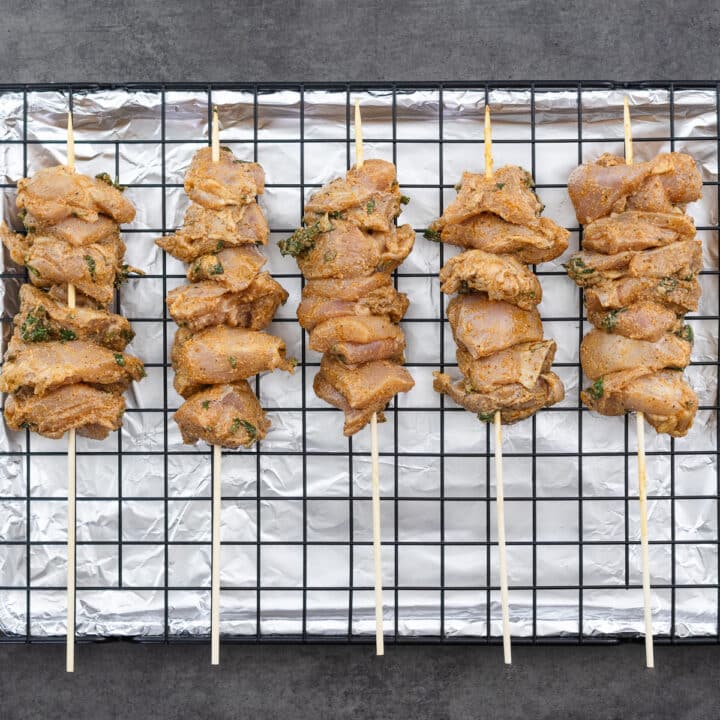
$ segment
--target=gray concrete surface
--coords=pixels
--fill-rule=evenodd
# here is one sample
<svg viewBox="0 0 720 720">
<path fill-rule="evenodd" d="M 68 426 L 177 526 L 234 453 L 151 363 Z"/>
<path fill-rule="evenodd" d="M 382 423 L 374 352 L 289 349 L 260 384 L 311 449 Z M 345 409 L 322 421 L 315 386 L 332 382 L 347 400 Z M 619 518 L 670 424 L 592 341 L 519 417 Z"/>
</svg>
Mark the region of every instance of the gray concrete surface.
<svg viewBox="0 0 720 720">
<path fill-rule="evenodd" d="M 97 81 L 188 81 L 520 79 L 720 79 L 720 54 L 717 50 L 720 6 L 709 2 L 628 2 L 506 0 L 502 3 L 468 0 L 390 2 L 386 0 L 250 2 L 67 2 L 0 0 L 0 82 Z M 720 646 L 657 648 L 657 670 L 644 671 L 642 646 L 515 648 L 513 668 L 504 669 L 499 647 L 389 647 L 385 659 L 375 658 L 371 647 L 227 647 L 221 668 L 210 668 L 208 647 L 184 646 L 164 647 L 111 643 L 79 648 L 76 675 L 65 675 L 62 646 L 0 646 L 0 720 L 16 720 L 63 717 L 76 719 L 275 718 L 397 718 L 417 720 L 451 718 L 542 719 L 546 718 L 716 720 L 720 715 Z"/>
</svg>

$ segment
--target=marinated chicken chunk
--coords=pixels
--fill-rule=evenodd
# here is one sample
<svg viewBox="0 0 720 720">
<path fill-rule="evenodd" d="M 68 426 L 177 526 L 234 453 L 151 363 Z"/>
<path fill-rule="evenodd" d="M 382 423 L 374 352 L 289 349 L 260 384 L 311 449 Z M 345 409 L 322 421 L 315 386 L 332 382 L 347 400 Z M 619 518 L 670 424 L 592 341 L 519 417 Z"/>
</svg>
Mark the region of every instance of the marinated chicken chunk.
<svg viewBox="0 0 720 720">
<path fill-rule="evenodd" d="M 109 237 L 116 235 L 118 231 L 117 223 L 107 216 L 101 215 L 93 222 L 86 221 L 74 216 L 68 217 L 54 224 L 44 223 L 27 212 L 23 220 L 26 230 L 30 233 L 56 237 L 72 245 L 83 246 L 99 242 Z"/>
<path fill-rule="evenodd" d="M 391 273 L 407 256 L 413 247 L 415 235 L 410 226 L 393 227 L 389 232 L 366 233 L 348 221 L 338 220 L 323 226 L 319 224 L 296 231 L 292 237 L 280 244 L 281 253 L 295 255 L 301 271 L 306 279 L 341 279 L 368 276 L 376 272 Z M 327 226 L 327 230 L 320 229 Z"/>
<path fill-rule="evenodd" d="M 664 334 L 679 332 L 683 326 L 681 320 L 673 310 L 655 302 L 642 300 L 627 307 L 610 310 L 597 309 L 588 311 L 588 320 L 596 327 L 608 332 L 639 340 L 658 341 Z"/>
<path fill-rule="evenodd" d="M 233 383 L 264 371 L 281 369 L 293 372 L 296 362 L 285 358 L 285 344 L 281 339 L 264 333 L 246 329 L 215 326 L 195 333 L 183 327 L 177 331 L 172 351 L 172 364 L 175 371 L 174 387 L 179 394 L 186 398 L 200 390 L 202 386 Z"/>
<path fill-rule="evenodd" d="M 589 407 L 604 415 L 621 415 L 627 412 L 643 412 L 646 420 L 660 433 L 667 433 L 674 437 L 684 437 L 692 426 L 698 407 L 698 400 L 696 394 L 684 379 L 680 371 L 666 369 L 658 372 L 649 373 L 643 368 L 637 368 L 632 370 L 610 374 L 600 378 L 582 393 L 582 400 Z"/>
<path fill-rule="evenodd" d="M 54 237 L 31 234 L 25 236 L 10 232 L 5 224 L 0 224 L 0 241 L 7 247 L 14 262 L 25 265 L 28 269 L 31 282 L 38 287 L 49 287 L 53 285 L 72 283 L 83 293 L 106 305 L 112 302 L 116 278 L 124 276 L 123 260 L 125 249 L 125 245 L 118 235 L 111 236 L 100 242 L 85 246 L 76 246 Z"/>
<path fill-rule="evenodd" d="M 14 430 L 25 428 L 49 438 L 58 439 L 71 429 L 75 429 L 78 435 L 100 440 L 120 427 L 125 409 L 125 400 L 121 395 L 110 392 L 82 383 L 77 383 L 54 388 L 40 396 L 33 393 L 30 388 L 24 388 L 8 396 L 5 407 L 5 418 L 9 427 Z"/>
<path fill-rule="evenodd" d="M 466 390 L 481 393 L 487 393 L 502 385 L 519 384 L 529 390 L 535 387 L 540 376 L 550 372 L 557 347 L 553 340 L 544 340 L 539 342 L 522 343 L 488 356 L 476 359 L 462 347 L 458 346 L 457 353 L 458 367 L 466 382 Z"/>
<path fill-rule="evenodd" d="M 663 247 L 640 251 L 626 251 L 610 255 L 585 250 L 574 255 L 566 265 L 568 274 L 579 286 L 592 285 L 605 280 L 613 280 L 623 277 L 656 278 L 669 278 L 676 277 L 689 282 L 702 269 L 702 244 L 695 240 L 676 242 Z"/>
<path fill-rule="evenodd" d="M 448 260 L 440 271 L 441 291 L 448 294 L 471 291 L 487 294 L 489 299 L 508 302 L 530 311 L 542 301 L 542 292 L 540 284 L 533 272 L 524 264 L 509 255 L 501 256 L 479 250 L 469 250 Z"/>
<path fill-rule="evenodd" d="M 286 302 L 288 295 L 284 288 L 267 273 L 263 272 L 256 277 L 244 291 L 232 292 L 212 281 L 204 281 L 177 287 L 169 292 L 166 299 L 168 311 L 173 319 L 178 325 L 195 331 L 216 325 L 226 325 L 230 327 L 239 327 L 255 330 L 262 330 L 270 324 L 279 306 Z"/>
<path fill-rule="evenodd" d="M 694 220 L 683 212 L 658 213 L 633 210 L 628 210 L 621 213 L 599 218 L 585 227 L 583 234 L 583 246 L 585 250 L 608 254 L 613 254 L 628 251 L 637 251 L 666 246 L 676 242 L 694 240 L 696 234 Z"/>
<path fill-rule="evenodd" d="M 243 246 L 224 249 L 217 253 L 205 255 L 198 258 L 190 265 L 187 274 L 188 280 L 193 283 L 204 280 L 211 280 L 232 291 L 238 292 L 247 288 L 256 277 L 266 262 L 266 258 L 253 246 Z"/>
<path fill-rule="evenodd" d="M 352 435 L 367 424 L 374 412 L 380 412 L 397 393 L 409 391 L 414 385 L 414 381 L 407 370 L 401 366 L 386 360 L 371 362 L 355 366 L 350 366 L 324 355 L 319 372 L 314 379 L 314 389 L 318 396 L 346 413 L 345 435 Z"/>
<path fill-rule="evenodd" d="M 657 213 L 673 212 L 675 206 L 683 206 L 702 197 L 702 180 L 694 159 L 685 153 L 662 153 L 650 161 L 627 165 L 624 158 L 606 153 L 593 162 L 581 165 L 572 172 L 568 181 L 568 189 L 579 222 L 584 225 L 603 217 L 629 209 L 634 209 Z"/>
<path fill-rule="evenodd" d="M 549 261 L 561 255 L 568 247 L 569 232 L 549 219 L 540 217 L 528 226 L 512 224 L 495 215 L 485 212 L 459 223 L 449 224 L 444 221 L 444 216 L 430 225 L 424 236 L 428 239 L 471 249 L 478 249 L 490 253 L 501 255 L 512 255 L 522 262 L 528 264 L 537 264 Z"/>
<path fill-rule="evenodd" d="M 133 338 L 134 334 L 129 322 L 123 317 L 106 311 L 83 307 L 69 308 L 65 303 L 61 304 L 44 292 L 25 283 L 20 290 L 20 312 L 14 317 L 15 334 L 26 343 L 56 340 L 62 341 L 83 340 L 94 342 L 113 350 L 122 351 Z"/>
<path fill-rule="evenodd" d="M 96 222 L 100 215 L 106 215 L 119 224 L 131 222 L 135 216 L 135 208 L 112 183 L 106 174 L 93 178 L 80 174 L 64 166 L 56 166 L 40 170 L 32 176 L 18 181 L 17 207 L 26 212 L 42 224 L 56 224 L 72 216 L 90 223 Z"/>
<path fill-rule="evenodd" d="M 553 372 L 542 373 L 533 388 L 527 388 L 519 383 L 499 385 L 488 392 L 475 392 L 462 380 L 453 382 L 448 374 L 435 372 L 433 386 L 436 392 L 446 394 L 460 406 L 478 415 L 479 419 L 484 422 L 492 422 L 496 412 L 500 412 L 502 424 L 510 424 L 529 417 L 544 407 L 548 407 L 564 399 L 564 387 L 559 377 Z"/>
<path fill-rule="evenodd" d="M 325 281 L 310 280 L 302 290 L 302 300 L 297 309 L 297 314 L 300 325 L 309 332 L 319 323 L 335 318 L 346 316 L 386 316 L 394 323 L 398 323 L 404 315 L 410 303 L 406 295 L 397 291 L 392 284 L 391 276 L 377 272 L 373 277 L 385 278 L 386 282 L 354 300 L 341 299 L 334 295 L 322 295 L 322 289 L 316 288 L 317 284 Z"/>
<path fill-rule="evenodd" d="M 400 328 L 385 316 L 347 316 L 328 319 L 316 325 L 310 334 L 309 347 L 313 350 L 333 356 L 347 364 L 356 364 L 393 358 L 400 359 L 405 348 L 405 338 Z"/>
<path fill-rule="evenodd" d="M 184 443 L 193 444 L 200 440 L 227 448 L 250 447 L 256 442 L 264 438 L 271 424 L 246 380 L 242 380 L 228 384 L 214 385 L 196 393 L 184 402 L 173 416 L 180 429 Z"/>
<path fill-rule="evenodd" d="M 312 195 L 306 204 L 304 222 L 308 226 L 323 219 L 325 215 L 346 221 L 365 231 L 390 232 L 394 225 L 394 220 L 400 213 L 401 203 L 406 200 L 401 194 L 396 177 L 396 169 L 392 163 L 379 159 L 371 159 L 364 162 L 361 167 L 353 166 L 345 177 L 334 180 Z"/>
<path fill-rule="evenodd" d="M 583 339 L 580 349 L 581 364 L 585 373 L 591 380 L 595 380 L 606 374 L 643 367 L 646 371 L 651 372 L 667 368 L 683 368 L 689 363 L 692 346 L 686 339 L 673 334 L 666 334 L 655 342 L 633 339 L 593 329 Z"/>
<path fill-rule="evenodd" d="M 491 300 L 476 294 L 455 296 L 448 305 L 447 314 L 456 343 L 466 349 L 474 359 L 481 358 L 501 351 L 521 343 L 543 341 L 543 331 L 540 316 L 536 309 L 525 310 L 509 303 Z"/>
<path fill-rule="evenodd" d="M 0 377 L 0 392 L 13 392 L 22 387 L 32 388 L 35 394 L 40 395 L 55 387 L 79 383 L 102 386 L 122 393 L 133 380 L 139 380 L 145 376 L 143 364 L 138 358 L 82 340 L 69 341 L 27 342 L 14 336 L 9 345 Z"/>
<path fill-rule="evenodd" d="M 155 241 L 157 245 L 174 257 L 184 262 L 190 263 L 201 256 L 217 252 L 225 248 L 267 244 L 269 229 L 266 219 L 256 202 L 248 205 L 230 206 L 221 210 L 211 210 L 197 204 L 191 204 L 185 214 L 183 226 L 173 234 L 162 237 Z"/>
<path fill-rule="evenodd" d="M 584 289 L 584 299 L 589 313 L 605 309 L 609 310 L 620 309 L 642 301 L 649 301 L 664 306 L 678 314 L 682 314 L 697 310 L 701 291 L 697 278 L 682 280 L 674 277 L 660 278 L 635 278 L 628 277 L 615 280 L 608 280 Z"/>
</svg>

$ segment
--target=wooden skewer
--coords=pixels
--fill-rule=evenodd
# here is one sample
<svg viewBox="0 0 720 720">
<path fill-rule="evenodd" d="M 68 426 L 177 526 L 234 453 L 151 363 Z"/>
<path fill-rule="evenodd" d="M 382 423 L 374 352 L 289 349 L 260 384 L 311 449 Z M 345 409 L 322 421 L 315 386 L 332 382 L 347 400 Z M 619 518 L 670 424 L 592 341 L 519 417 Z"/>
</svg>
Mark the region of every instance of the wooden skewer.
<svg viewBox="0 0 720 720">
<path fill-rule="evenodd" d="M 67 530 L 67 617 L 66 640 L 66 672 L 74 672 L 76 594 L 75 590 L 76 580 L 76 433 L 74 427 L 68 431 L 68 487 Z M 75 170 L 74 136 L 72 112 L 68 110 L 67 119 L 67 150 L 68 156 L 67 167 L 71 170 Z M 76 304 L 75 286 L 69 283 L 67 287 L 67 300 L 69 308 L 75 308 Z"/>
<path fill-rule="evenodd" d="M 221 468 L 222 446 L 215 444 L 213 448 L 212 473 L 212 540 L 211 563 L 211 665 L 219 665 L 220 637 L 219 627 L 220 621 L 220 578 L 221 556 L 221 494 L 222 490 L 221 477 Z M 218 162 L 220 157 L 219 140 L 219 128 L 217 108 L 213 108 L 211 136 L 211 150 L 213 162 Z"/>
<path fill-rule="evenodd" d="M 496 510 L 497 520 L 499 565 L 502 615 L 503 651 L 505 664 L 512 664 L 509 613 L 509 601 L 507 571 L 505 526 L 502 442 L 502 426 L 501 413 L 498 409 L 494 415 L 495 441 Z M 492 150 L 492 131 L 489 104 L 485 108 L 484 142 L 485 178 L 492 178 L 494 173 L 494 166 Z"/>
<path fill-rule="evenodd" d="M 644 612 L 646 662 L 647 668 L 654 668 L 654 646 L 652 622 L 650 572 L 649 561 L 648 527 L 647 514 L 647 493 L 645 451 L 644 416 L 643 411 L 636 412 L 637 433 L 638 465 L 639 506 L 640 514 L 642 579 Z M 625 154 L 626 164 L 630 166 L 633 162 L 633 151 L 632 132 L 627 95 L 624 99 L 624 120 Z"/>
<path fill-rule="evenodd" d="M 381 524 L 379 482 L 379 458 L 377 420 L 377 413 L 373 413 L 371 420 L 371 458 L 372 480 L 372 506 L 373 540 L 374 578 L 376 632 L 376 654 L 380 656 L 384 655 L 383 606 L 382 564 Z M 356 167 L 361 168 L 364 162 L 363 151 L 362 121 L 359 100 L 355 100 L 355 135 Z"/>
</svg>

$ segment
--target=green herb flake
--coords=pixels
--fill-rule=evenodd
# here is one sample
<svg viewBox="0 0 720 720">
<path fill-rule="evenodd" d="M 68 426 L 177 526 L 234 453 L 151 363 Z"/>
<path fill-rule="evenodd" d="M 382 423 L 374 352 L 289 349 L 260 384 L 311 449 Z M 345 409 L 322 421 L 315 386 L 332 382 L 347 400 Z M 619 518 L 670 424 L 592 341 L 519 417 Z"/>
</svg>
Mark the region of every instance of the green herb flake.
<svg viewBox="0 0 720 720">
<path fill-rule="evenodd" d="M 50 328 L 45 322 L 47 315 L 44 307 L 41 305 L 28 313 L 21 327 L 21 337 L 26 342 L 43 342 L 51 340 L 51 333 Z"/>
<path fill-rule="evenodd" d="M 96 262 L 92 256 L 85 254 L 84 259 L 87 265 L 92 281 L 95 282 L 96 278 Z"/>
<path fill-rule="evenodd" d="M 686 324 L 676 333 L 679 337 L 687 341 L 687 342 L 694 343 L 694 331 L 690 325 Z"/>
<path fill-rule="evenodd" d="M 126 186 L 120 185 L 117 176 L 114 181 L 107 172 L 96 174 L 95 178 L 105 183 L 110 186 L 115 188 L 121 192 L 123 192 L 126 188 Z"/>
<path fill-rule="evenodd" d="M 577 256 L 571 258 L 565 267 L 569 276 L 577 282 L 583 280 L 589 275 L 595 274 L 595 269 L 587 266 L 582 258 Z"/>
<path fill-rule="evenodd" d="M 232 434 L 236 434 L 239 429 L 241 425 L 241 420 L 238 418 L 234 418 L 230 428 L 230 433 Z"/>
<path fill-rule="evenodd" d="M 228 356 L 228 361 L 230 365 L 233 369 L 237 369 L 237 358 L 234 356 Z"/>
<path fill-rule="evenodd" d="M 600 327 L 604 329 L 610 333 L 614 332 L 616 326 L 618 321 L 618 315 L 626 311 L 628 308 L 620 308 L 613 310 L 609 311 L 603 318 L 600 323 Z"/>
<path fill-rule="evenodd" d="M 411 202 L 409 197 L 405 195 L 401 195 L 400 200 L 400 204 L 403 205 L 407 205 Z"/>
<path fill-rule="evenodd" d="M 218 252 L 224 249 L 224 241 L 222 240 L 218 240 L 216 245 L 215 248 L 215 252 Z"/>
<path fill-rule="evenodd" d="M 120 269 L 116 273 L 114 281 L 114 285 L 117 289 L 125 282 L 128 280 L 130 270 L 128 264 L 123 264 Z"/>
<path fill-rule="evenodd" d="M 435 242 L 441 242 L 441 232 L 429 228 L 424 231 L 423 235 L 425 239 Z"/>
<path fill-rule="evenodd" d="M 319 221 L 307 227 L 298 228 L 289 238 L 278 242 L 278 246 L 282 255 L 290 255 L 294 257 L 304 254 L 311 250 L 315 247 L 315 241 L 317 236 L 321 231 Z"/>
<path fill-rule="evenodd" d="M 329 250 L 324 253 L 323 258 L 324 262 L 330 262 L 334 260 L 337 256 L 337 251 L 335 250 Z"/>
<path fill-rule="evenodd" d="M 125 357 L 120 353 L 114 353 L 114 358 L 117 365 L 121 367 L 125 367 L 126 363 Z"/>
<path fill-rule="evenodd" d="M 75 332 L 69 329 L 65 328 L 60 328 L 59 333 L 60 340 L 63 342 L 76 340 L 77 336 Z"/>
<path fill-rule="evenodd" d="M 497 190 L 501 190 L 505 187 L 505 183 L 496 183 L 495 187 L 496 187 Z"/>
<path fill-rule="evenodd" d="M 35 267 L 30 264 L 26 262 L 25 265 L 29 272 L 39 278 L 40 277 L 40 273 Z"/>
<path fill-rule="evenodd" d="M 669 293 L 673 291 L 677 288 L 678 282 L 677 278 L 673 277 L 663 277 L 658 284 L 658 288 L 661 292 L 665 293 Z"/>
<path fill-rule="evenodd" d="M 340 219 L 344 219 L 344 217 L 341 211 L 337 210 L 329 213 L 328 212 L 328 216 L 330 219 L 334 219 L 336 220 Z"/>
<path fill-rule="evenodd" d="M 210 268 L 210 275 L 217 275 L 222 274 L 224 273 L 224 269 L 222 264 L 218 261 L 217 263 Z"/>
<path fill-rule="evenodd" d="M 206 400 L 201 403 L 202 404 L 202 408 L 206 410 L 209 408 L 210 402 L 211 401 Z"/>
<path fill-rule="evenodd" d="M 372 199 L 368 201 L 366 209 L 367 209 L 367 214 L 369 215 L 373 213 L 375 209 L 375 201 Z"/>
<path fill-rule="evenodd" d="M 484 413 L 480 412 L 476 415 L 480 421 L 485 423 L 489 423 L 494 421 L 495 413 L 497 411 L 492 411 L 488 413 Z"/>
<path fill-rule="evenodd" d="M 249 422 L 245 420 L 240 420 L 240 423 L 248 435 L 250 440 L 253 441 L 257 438 L 257 431 L 256 427 Z"/>
<path fill-rule="evenodd" d="M 587 391 L 590 396 L 595 400 L 599 400 L 603 397 L 604 391 L 604 378 L 600 377 L 589 387 Z"/>
</svg>

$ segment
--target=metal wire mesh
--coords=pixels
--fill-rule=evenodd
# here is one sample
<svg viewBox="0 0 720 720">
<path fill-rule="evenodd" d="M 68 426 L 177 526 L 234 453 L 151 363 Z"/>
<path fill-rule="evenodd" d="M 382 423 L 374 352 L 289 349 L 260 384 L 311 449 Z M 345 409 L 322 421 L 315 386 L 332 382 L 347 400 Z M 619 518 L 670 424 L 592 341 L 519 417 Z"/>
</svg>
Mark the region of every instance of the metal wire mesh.
<svg viewBox="0 0 720 720">
<path fill-rule="evenodd" d="M 356 569 L 372 548 L 362 525 L 370 499 L 366 484 L 356 482 L 366 469 L 369 449 L 360 436 L 335 449 L 320 449 L 311 429 L 321 414 L 332 413 L 339 437 L 341 424 L 334 409 L 310 402 L 316 357 L 308 351 L 291 309 L 277 320 L 280 334 L 296 332 L 301 364 L 298 392 L 271 412 L 298 417 L 301 431 L 298 447 L 277 449 L 265 442 L 250 451 L 227 454 L 237 459 L 229 473 L 254 473 L 254 480 L 222 495 L 227 504 L 242 502 L 254 521 L 254 537 L 223 541 L 224 556 L 240 552 L 245 563 L 254 566 L 254 579 L 239 587 L 222 584 L 223 603 L 242 605 L 244 623 L 225 630 L 227 641 L 372 642 L 371 581 Z M 530 113 L 521 137 L 498 137 L 493 141 L 501 156 L 505 145 L 526 147 L 539 195 L 564 192 L 565 184 L 538 179 L 538 165 L 558 145 L 577 146 L 577 163 L 585 159 L 584 150 L 619 138 L 584 137 L 583 106 L 586 92 L 631 88 L 669 93 L 668 132 L 635 138 L 638 145 L 689 141 L 675 135 L 676 94 L 697 89 L 714 92 L 717 117 L 717 83 L 477 83 L 241 84 L 149 84 L 117 86 L 123 91 L 157 93 L 161 99 L 160 136 L 135 135 L 114 140 L 115 173 L 123 183 L 123 149 L 130 144 L 154 144 L 160 152 L 160 175 L 156 182 L 129 183 L 130 193 L 153 193 L 159 207 L 159 224 L 125 232 L 149 239 L 173 230 L 167 200 L 183 186 L 167 157 L 176 146 L 207 144 L 207 137 L 179 137 L 168 131 L 167 111 L 174 93 L 194 93 L 204 98 L 209 123 L 214 94 L 232 90 L 252 96 L 251 135 L 221 138 L 224 144 L 243 143 L 260 163 L 269 147 L 287 146 L 287 154 L 296 153 L 297 177 L 272 178 L 267 187 L 295 207 L 289 214 L 299 220 L 306 195 L 317 183 L 306 182 L 307 167 L 319 143 L 344 145 L 347 166 L 352 160 L 351 94 L 386 93 L 391 97 L 391 136 L 374 138 L 366 129 L 366 144 L 389 146 L 406 194 L 429 193 L 437 198 L 437 216 L 451 195 L 456 177 L 448 177 L 446 158 L 470 147 L 479 158 L 482 137 L 462 138 L 446 133 L 445 97 L 457 91 L 475 90 L 485 94 L 510 89 L 528 93 Z M 436 404 L 392 402 L 382 448 L 386 629 L 388 642 L 497 642 L 500 634 L 490 430 L 478 424 L 478 447 L 459 449 L 450 440 L 464 411 L 439 398 Z M 532 517 L 529 537 L 507 537 L 512 563 L 524 569 L 510 584 L 511 602 L 526 609 L 530 631 L 519 642 L 608 642 L 628 636 L 622 632 L 599 633 L 589 630 L 586 615 L 595 603 L 594 591 L 639 591 L 641 581 L 632 569 L 639 542 L 631 526 L 631 507 L 638 500 L 632 485 L 635 456 L 627 418 L 621 450 L 595 451 L 583 441 L 589 415 L 578 400 L 583 375 L 577 359 L 556 362 L 556 368 L 574 389 L 566 402 L 524 422 L 529 431 L 525 445 L 506 449 L 507 474 L 523 473 L 528 482 L 506 498 L 508 508 Z M 84 491 L 78 499 L 79 519 L 102 503 L 116 505 L 117 535 L 101 539 L 78 536 L 79 563 L 85 546 L 112 560 L 114 578 L 109 584 L 79 583 L 78 599 L 96 592 L 127 593 L 129 613 L 136 593 L 153 593 L 155 614 L 141 640 L 171 642 L 206 638 L 203 633 L 186 633 L 174 620 L 174 594 L 192 592 L 208 598 L 210 584 L 173 584 L 176 564 L 209 556 L 209 537 L 182 539 L 175 532 L 173 477 L 190 456 L 210 456 L 205 447 L 176 449 L 171 439 L 173 403 L 169 389 L 169 320 L 164 305 L 146 316 L 126 312 L 136 329 L 160 323 L 163 349 L 135 347 L 164 389 L 153 405 L 128 408 L 130 422 L 152 417 L 162 435 L 161 450 L 135 449 L 120 432 L 114 436 L 115 448 L 78 450 L 79 476 L 84 456 L 104 456 L 116 479 L 115 492 Z M 712 447 L 690 450 L 674 439 L 649 449 L 648 456 L 668 461 L 668 491 L 649 496 L 650 502 L 667 503 L 668 532 L 650 543 L 670 550 L 669 581 L 653 582 L 653 589 L 667 597 L 667 628 L 660 628 L 660 642 L 718 641 L 718 486 L 688 493 L 677 488 L 678 461 L 690 455 L 718 460 L 718 403 L 702 401 L 700 415 L 716 429 Z M 61 524 L 64 509 L 62 493 L 44 493 L 41 483 L 51 469 L 64 478 L 63 452 L 48 448 L 27 430 L 21 448 L 3 453 L 18 460 L 23 487 L 0 495 L 0 511 L 20 517 L 15 531 L 0 537 L 5 567 L 24 565 L 25 584 L 0 584 L 0 596 L 15 606 L 24 629 L 6 629 L 0 641 L 54 641 L 60 636 L 34 633 L 34 599 L 52 592 L 63 603 L 62 583 L 33 584 L 32 548 L 63 547 L 63 539 L 34 539 L 33 503 L 56 503 Z M 428 337 L 428 352 L 409 358 L 408 366 L 425 381 L 431 370 L 456 367 L 435 268 L 426 272 L 401 269 L 395 272 L 395 285 L 411 295 L 431 287 L 438 313 L 432 316 L 411 313 L 404 325 L 421 324 Z M 266 539 L 267 504 L 279 498 L 261 484 L 264 463 L 275 456 L 301 464 L 301 484 L 280 498 L 297 509 L 297 533 L 280 541 Z M 63 144 L 64 137 L 37 138 L 29 133 L 28 104 L 33 93 L 65 91 L 71 99 L 111 86 L 11 86 L 0 86 L 0 93 L 23 93 L 22 139 L 0 139 L 2 152 L 17 155 L 27 175 L 29 146 Z M 577 136 L 548 139 L 538 132 L 537 103 L 554 91 L 576 93 Z M 307 131 L 306 93 L 346 95 L 345 136 L 329 139 Z M 437 104 L 436 135 L 405 135 L 397 99 L 405 92 L 426 90 Z M 263 132 L 264 98 L 287 90 L 300 96 L 296 135 L 268 138 Z M 586 514 L 596 499 L 614 500 L 623 516 L 622 538 L 596 540 L 588 531 Z M 707 534 L 690 538 L 676 535 L 676 511 L 684 502 L 715 501 L 715 515 Z M 567 450 L 538 447 L 538 422 L 553 412 L 577 416 L 577 438 L 567 438 Z M 583 486 L 583 468 L 606 460 L 623 477 L 623 495 L 608 498 Z M 620 550 L 624 556 L 624 576 L 619 584 L 600 581 L 585 572 L 589 555 Z M 123 516 L 138 502 L 159 522 L 154 541 L 137 541 L 123 534 Z M 322 537 L 312 523 L 316 503 L 341 503 L 346 511 L 343 536 Z M 403 415 L 425 416 L 438 438 L 434 451 L 409 449 Z M 714 606 L 715 627 L 698 637 L 678 631 L 698 597 Z M 564 312 L 543 317 L 548 337 L 559 324 L 577 326 L 578 345 L 584 333 L 582 294 L 573 288 L 573 304 Z M 295 581 L 286 587 L 267 580 L 264 560 L 280 547 L 289 550 Z M 713 575 L 700 581 L 678 576 L 679 553 L 709 551 Z M 339 553 L 346 575 L 333 583 L 317 583 L 312 575 L 318 549 Z M 573 517 L 571 535 L 554 537 L 542 529 L 546 503 L 563 503 Z M 548 497 L 538 485 L 538 463 L 552 463 L 572 477 L 568 491 Z M 158 268 L 132 283 L 155 283 L 162 298 L 183 277 L 163 254 Z M 408 182 L 401 174 L 407 152 L 433 153 L 435 174 Z M 568 598 L 558 612 L 565 613 L 576 630 L 553 633 L 553 619 L 544 615 L 542 596 L 550 591 Z M 402 532 L 405 513 L 431 513 L 437 520 L 437 534 L 412 539 Z M 326 458 L 345 458 L 349 481 L 329 492 L 318 480 Z M 140 583 L 131 563 L 138 546 L 157 549 L 155 581 Z M 403 614 L 419 595 L 432 596 L 425 625 L 405 633 Z M 134 495 L 129 477 L 144 462 L 157 465 L 158 482 L 152 490 Z M 448 559 L 461 550 L 472 551 L 479 569 L 459 578 L 449 575 Z M 408 462 L 434 479 L 434 492 L 405 492 Z M 577 574 L 544 579 L 540 570 L 554 554 L 560 564 L 572 553 Z M 278 621 L 272 594 L 293 593 L 298 606 L 295 620 Z M 476 631 L 461 635 L 448 628 L 448 617 L 457 612 L 478 618 Z M 690 316 L 691 322 L 710 323 L 720 333 L 720 310 Z M 542 284 L 569 282 L 560 268 L 540 271 Z M 430 558 L 433 571 L 419 580 L 405 569 Z M 9 269 L 1 275 L 9 293 L 14 293 L 23 273 Z M 699 226 L 701 235 L 717 246 L 717 212 L 712 223 Z M 295 228 L 281 225 L 270 211 L 272 242 Z M 716 346 L 713 359 L 692 363 L 713 370 L 716 388 L 720 372 Z M 274 272 L 282 284 L 302 283 L 300 274 Z M 461 517 L 470 518 L 476 529 L 465 536 L 456 529 Z M 209 504 L 209 485 L 204 486 L 190 501 Z M 320 629 L 317 618 L 331 608 L 332 623 Z M 717 284 L 718 268 L 703 270 L 704 279 Z M 702 141 L 719 143 L 717 123 Z M 707 191 L 717 193 L 717 179 L 704 178 Z M 437 266 L 445 262 L 447 249 L 438 247 Z M 6 181 L 2 193 L 13 194 L 14 184 Z M 12 318 L 3 317 L 6 339 Z M 266 378 L 254 380 L 258 395 Z M 87 631 L 80 640 L 98 639 Z M 264 630 L 271 616 L 273 632 Z M 468 482 L 454 483 L 461 474 Z"/>
</svg>

